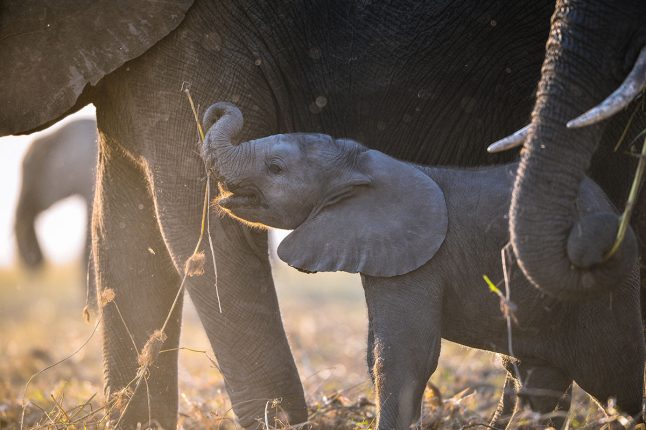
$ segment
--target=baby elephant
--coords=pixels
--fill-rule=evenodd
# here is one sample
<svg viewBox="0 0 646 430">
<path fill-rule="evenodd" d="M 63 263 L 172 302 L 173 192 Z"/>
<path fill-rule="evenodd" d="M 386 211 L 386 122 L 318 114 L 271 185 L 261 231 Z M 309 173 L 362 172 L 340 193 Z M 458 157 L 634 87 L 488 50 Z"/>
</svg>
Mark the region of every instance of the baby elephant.
<svg viewBox="0 0 646 430">
<path fill-rule="evenodd" d="M 639 282 L 636 259 L 625 270 L 634 275 L 608 295 L 584 301 L 557 301 L 545 296 L 528 281 L 513 261 L 506 261 L 513 312 L 513 359 L 509 348 L 507 327 L 498 297 L 490 292 L 482 277 L 486 275 L 505 291 L 500 252 L 508 242 L 507 215 L 516 164 L 473 170 L 427 167 L 405 163 L 346 139 L 335 139 L 327 135 L 306 133 L 275 135 L 234 145 L 232 141 L 243 126 L 242 113 L 230 103 L 216 103 L 205 114 L 205 127 L 209 128 L 202 154 L 219 178 L 221 193 L 216 202 L 224 212 L 247 223 L 294 230 L 279 246 L 278 255 L 291 266 L 308 272 L 337 271 L 361 273 L 369 314 L 368 362 L 377 392 L 378 429 L 407 429 L 419 418 L 420 404 L 426 382 L 437 367 L 441 338 L 505 355 L 511 384 L 522 382 L 522 399 L 534 410 L 545 413 L 569 409 L 569 389 L 573 381 L 602 403 L 614 396 L 620 409 L 635 416 L 641 412 L 644 360 L 644 343 L 640 313 Z M 585 179 L 575 209 L 582 214 L 599 212 L 599 222 L 618 222 L 613 208 L 597 185 Z M 514 411 L 515 396 L 504 396 L 498 411 Z M 549 424 L 561 425 L 563 413 Z M 585 234 L 583 227 L 572 234 Z M 512 364 L 516 364 L 520 372 L 515 374 Z"/>
</svg>

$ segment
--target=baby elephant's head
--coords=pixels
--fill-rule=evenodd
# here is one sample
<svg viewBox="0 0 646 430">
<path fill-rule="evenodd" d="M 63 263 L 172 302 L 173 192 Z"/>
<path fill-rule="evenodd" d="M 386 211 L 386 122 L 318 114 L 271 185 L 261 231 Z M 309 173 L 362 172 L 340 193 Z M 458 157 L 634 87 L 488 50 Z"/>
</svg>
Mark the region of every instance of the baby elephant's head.
<svg viewBox="0 0 646 430">
<path fill-rule="evenodd" d="M 216 103 L 206 112 L 204 120 L 205 127 L 211 126 L 206 136 L 203 153 L 211 168 L 215 171 L 222 191 L 216 202 L 225 212 L 246 222 L 284 229 L 293 229 L 303 223 L 318 206 L 359 186 L 368 184 L 370 179 L 354 168 L 353 160 L 366 149 L 354 141 L 334 139 L 328 135 L 313 133 L 280 134 L 235 144 L 233 140 L 242 127 L 243 119 L 240 110 L 230 103 Z"/>
<path fill-rule="evenodd" d="M 286 229 L 296 229 L 283 242 L 278 251 L 280 257 L 294 267 L 310 271 L 337 271 L 358 272 L 378 276 L 393 276 L 411 271 L 430 259 L 440 246 L 446 233 L 447 219 L 443 193 L 432 179 L 417 168 L 366 148 L 350 139 L 335 139 L 327 135 L 314 133 L 299 133 L 275 135 L 237 144 L 233 141 L 244 125 L 240 109 L 229 103 L 221 102 L 213 105 L 205 112 L 204 125 L 208 129 L 202 154 L 207 163 L 216 173 L 222 191 L 216 202 L 226 213 L 245 222 Z"/>
</svg>

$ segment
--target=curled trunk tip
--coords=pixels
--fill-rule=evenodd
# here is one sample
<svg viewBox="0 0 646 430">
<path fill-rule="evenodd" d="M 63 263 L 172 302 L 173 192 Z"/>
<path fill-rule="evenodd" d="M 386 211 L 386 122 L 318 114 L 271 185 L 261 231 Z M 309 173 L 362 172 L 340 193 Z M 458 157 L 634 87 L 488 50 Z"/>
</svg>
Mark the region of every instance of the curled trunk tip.
<svg viewBox="0 0 646 430">
<path fill-rule="evenodd" d="M 214 169 L 219 174 L 223 174 L 222 169 L 226 169 L 227 164 L 231 164 L 231 161 L 238 149 L 233 146 L 233 139 L 239 134 L 242 129 L 244 121 L 240 109 L 231 103 L 225 102 L 217 102 L 209 107 L 204 115 L 203 122 L 204 127 L 207 131 L 202 150 L 202 157 L 209 167 Z"/>
<path fill-rule="evenodd" d="M 203 117 L 203 124 L 204 128 L 207 132 L 219 119 L 226 117 L 230 117 L 236 125 L 238 125 L 236 134 L 241 130 L 244 122 L 242 113 L 238 107 L 232 103 L 228 102 L 216 102 L 208 108 Z"/>
</svg>

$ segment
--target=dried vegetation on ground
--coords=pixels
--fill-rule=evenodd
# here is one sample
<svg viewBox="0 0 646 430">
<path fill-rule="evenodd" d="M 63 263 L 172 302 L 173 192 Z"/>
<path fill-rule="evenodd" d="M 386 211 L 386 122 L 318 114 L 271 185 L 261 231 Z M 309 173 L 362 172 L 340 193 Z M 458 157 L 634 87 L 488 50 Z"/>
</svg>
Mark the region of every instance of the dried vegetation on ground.
<svg viewBox="0 0 646 430">
<path fill-rule="evenodd" d="M 35 277 L 16 271 L 0 271 L 0 429 L 18 429 L 20 425 L 24 397 L 24 428 L 63 429 L 107 429 L 107 412 L 118 405 L 103 398 L 99 331 L 81 348 L 95 327 L 96 317 L 88 324 L 82 321 L 82 281 L 75 268 L 50 268 Z M 284 321 L 310 406 L 310 427 L 317 429 L 368 429 L 373 427 L 375 412 L 365 361 L 367 319 L 361 286 L 357 278 L 347 275 L 303 275 L 280 265 L 275 271 Z M 495 356 L 444 342 L 438 370 L 432 377 L 425 394 L 421 428 L 430 429 L 485 428 L 473 424 L 486 423 L 500 396 L 503 380 L 503 374 Z M 182 334 L 180 358 L 180 429 L 235 429 L 231 408 L 205 336 L 194 312 L 187 306 Z M 604 415 L 580 390 L 575 390 L 575 406 L 570 416 L 570 428 L 599 428 Z M 31 376 L 78 350 L 77 354 L 35 377 L 25 391 L 26 383 Z M 281 407 L 278 402 L 267 407 Z"/>
</svg>

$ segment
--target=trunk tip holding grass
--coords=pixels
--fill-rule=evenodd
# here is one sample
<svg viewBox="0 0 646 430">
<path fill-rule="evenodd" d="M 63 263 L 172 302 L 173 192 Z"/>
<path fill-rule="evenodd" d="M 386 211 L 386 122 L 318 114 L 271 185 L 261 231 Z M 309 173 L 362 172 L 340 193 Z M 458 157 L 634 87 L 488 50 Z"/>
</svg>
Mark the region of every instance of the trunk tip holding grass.
<svg viewBox="0 0 646 430">
<path fill-rule="evenodd" d="M 643 26 L 644 9 L 641 5 L 632 12 L 608 6 L 602 19 L 592 19 L 601 14 L 598 3 L 570 0 L 558 0 L 552 20 L 541 76 L 536 93 L 536 101 L 516 177 L 509 213 L 510 239 L 518 264 L 528 279 L 540 290 L 553 297 L 564 300 L 582 300 L 613 291 L 633 276 L 638 259 L 637 241 L 630 229 L 621 243 L 616 240 L 620 218 L 609 208 L 588 210 L 577 206 L 577 200 L 594 154 L 603 134 L 603 125 L 597 122 L 612 115 L 613 109 L 594 110 L 589 122 L 570 121 L 588 107 L 605 104 L 602 100 L 622 85 L 618 75 L 609 73 L 614 65 L 619 71 L 626 66 L 626 38 L 606 36 L 618 34 L 611 22 L 622 22 L 623 34 L 639 43 L 635 37 Z M 628 84 L 623 88 L 632 87 L 630 91 L 619 90 L 619 97 L 612 96 L 610 105 L 615 106 L 614 99 L 628 104 L 644 80 L 633 81 L 634 74 L 643 77 L 643 67 L 639 56 L 628 76 Z M 643 3 L 633 2 L 635 6 Z"/>
</svg>

